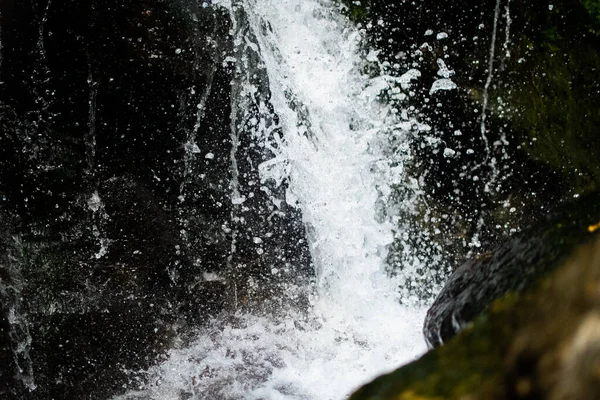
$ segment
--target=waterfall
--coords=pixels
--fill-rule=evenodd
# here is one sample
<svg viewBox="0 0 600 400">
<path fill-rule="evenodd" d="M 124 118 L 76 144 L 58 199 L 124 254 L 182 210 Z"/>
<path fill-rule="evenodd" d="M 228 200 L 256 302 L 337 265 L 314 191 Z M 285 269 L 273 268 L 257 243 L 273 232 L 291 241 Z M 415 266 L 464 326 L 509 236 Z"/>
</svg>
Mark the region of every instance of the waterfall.
<svg viewBox="0 0 600 400">
<path fill-rule="evenodd" d="M 316 2 L 285 2 L 263 6 L 257 2 L 248 7 L 250 24 L 258 32 L 257 41 L 269 75 L 273 104 L 279 116 L 283 136 L 273 158 L 262 166 L 262 179 L 278 182 L 288 179 L 287 203 L 300 208 L 311 239 L 311 254 L 316 267 L 318 295 L 327 302 L 327 310 L 338 306 L 336 313 L 369 314 L 376 299 L 389 292 L 385 280 L 380 280 L 386 246 L 392 241 L 391 225 L 376 221 L 377 200 L 385 182 L 378 182 L 376 171 L 384 157 L 377 145 L 380 114 L 363 90 L 367 82 L 357 71 L 356 56 L 358 41 L 357 33 L 343 29 L 343 20 L 334 16 L 331 9 Z"/>
<path fill-rule="evenodd" d="M 244 204 L 246 187 L 238 170 L 238 149 L 242 134 L 250 134 L 257 145 L 268 150 L 270 158 L 258 166 L 262 190 L 282 189 L 285 198 L 271 197 L 274 203 L 284 202 L 300 210 L 305 224 L 316 275 L 316 283 L 303 289 L 312 293 L 308 310 L 291 309 L 276 315 L 240 312 L 213 320 L 191 345 L 171 352 L 168 360 L 148 372 L 149 383 L 122 398 L 182 399 L 343 399 L 363 383 L 408 361 L 426 350 L 420 331 L 425 309 L 418 306 L 401 306 L 393 283 L 386 273 L 387 248 L 392 241 L 394 225 L 384 206 L 394 186 L 401 183 L 403 170 L 401 159 L 390 159 L 389 134 L 407 141 L 391 108 L 377 102 L 383 80 L 372 80 L 362 73 L 361 34 L 339 14 L 332 0 L 235 0 L 227 6 L 234 24 L 234 55 L 227 60 L 236 63 L 237 73 L 232 92 L 231 202 L 235 207 Z M 264 90 L 254 78 L 266 73 L 271 106 L 278 118 L 265 122 L 257 119 L 251 132 L 240 130 L 239 117 L 254 98 L 253 108 L 265 113 L 267 99 L 247 95 Z M 250 59 L 253 55 L 260 56 L 260 62 Z"/>
</svg>

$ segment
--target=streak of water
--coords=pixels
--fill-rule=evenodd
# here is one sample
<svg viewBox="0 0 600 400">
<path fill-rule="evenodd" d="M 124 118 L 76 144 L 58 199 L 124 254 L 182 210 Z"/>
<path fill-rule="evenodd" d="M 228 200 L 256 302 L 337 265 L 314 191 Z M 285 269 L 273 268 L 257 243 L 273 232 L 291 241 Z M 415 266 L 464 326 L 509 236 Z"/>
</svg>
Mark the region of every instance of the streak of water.
<svg viewBox="0 0 600 400">
<path fill-rule="evenodd" d="M 2 79 L 3 73 L 3 69 L 2 71 L 3 65 L 3 49 L 2 30 L 2 25 L 3 21 L 2 16 L 2 11 L 0 7 L 0 85 L 4 84 L 3 83 L 3 77 Z"/>
<path fill-rule="evenodd" d="M 510 58 L 511 55 L 509 47 L 510 43 L 510 27 L 512 23 L 512 18 L 510 12 L 510 0 L 507 0 L 507 2 L 505 10 L 505 38 L 503 46 L 503 48 L 505 52 L 505 58 Z"/>
<path fill-rule="evenodd" d="M 484 87 L 482 111 L 480 122 L 480 128 L 481 136 L 484 142 L 487 154 L 484 163 L 487 163 L 490 156 L 490 151 L 489 142 L 487 136 L 486 119 L 487 121 L 487 111 L 489 100 L 489 89 L 491 85 L 494 74 L 494 67 L 496 44 L 498 26 L 498 22 L 500 14 L 500 8 L 501 0 L 497 0 L 494 13 L 494 17 L 492 31 L 492 35 L 490 43 L 490 53 L 488 61 L 488 75 Z"/>
</svg>

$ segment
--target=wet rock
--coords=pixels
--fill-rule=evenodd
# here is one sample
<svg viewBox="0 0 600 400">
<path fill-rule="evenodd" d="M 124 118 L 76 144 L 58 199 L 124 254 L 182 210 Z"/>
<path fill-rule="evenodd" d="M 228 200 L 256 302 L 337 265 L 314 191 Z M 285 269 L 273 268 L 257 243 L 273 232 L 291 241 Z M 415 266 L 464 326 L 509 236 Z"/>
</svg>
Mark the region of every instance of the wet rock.
<svg viewBox="0 0 600 400">
<path fill-rule="evenodd" d="M 507 293 L 521 293 L 532 287 L 541 277 L 557 268 L 572 251 L 575 246 L 592 239 L 598 230 L 594 227 L 600 222 L 600 193 L 596 193 L 581 198 L 554 211 L 545 221 L 530 229 L 524 231 L 508 241 L 465 263 L 454 272 L 428 311 L 424 326 L 424 333 L 429 347 L 436 347 L 446 342 L 471 324 L 481 313 L 486 312 L 493 302 Z"/>
<path fill-rule="evenodd" d="M 0 362 L 3 367 L 0 370 L 0 395 L 8 399 L 14 399 L 19 397 L 18 393 L 23 389 L 16 387 L 13 375 L 15 368 L 13 357 L 13 346 L 10 334 L 11 327 L 7 317 L 7 311 L 3 305 L 0 309 Z"/>
<path fill-rule="evenodd" d="M 119 301 L 112 300 L 106 308 L 79 314 L 68 314 L 56 313 L 46 316 L 39 316 L 32 318 L 32 330 L 33 344 L 31 354 L 37 387 L 29 396 L 36 399 L 61 398 L 78 398 L 105 399 L 122 390 L 124 386 L 134 386 L 141 378 L 138 374 L 151 365 L 173 344 L 175 313 L 170 314 L 165 310 L 159 309 L 166 306 L 156 299 L 127 299 Z"/>
<path fill-rule="evenodd" d="M 559 0 L 550 4 L 540 0 L 530 2 L 498 0 L 466 1 L 450 5 L 440 1 L 421 3 L 366 0 L 357 5 L 349 1 L 344 2 L 366 27 L 371 43 L 382 52 L 378 56 L 389 64 L 387 72 L 400 75 L 412 67 L 421 71 L 421 77 L 410 89 L 415 93 L 407 100 L 419 105 L 418 118 L 432 127 L 422 140 L 427 145 L 414 152 L 430 164 L 425 182 L 436 187 L 432 195 L 450 205 L 461 199 L 463 213 L 478 213 L 483 199 L 478 187 L 487 184 L 499 170 L 503 174 L 495 188 L 502 197 L 508 193 L 536 201 L 521 189 L 552 191 L 571 189 L 578 193 L 594 189 L 598 182 L 594 155 L 598 150 L 595 138 L 600 98 L 597 93 L 596 71 L 600 63 L 598 39 L 600 24 L 597 17 L 597 2 Z M 431 85 L 443 78 L 456 83 L 457 89 L 430 93 Z M 455 151 L 453 158 L 445 156 L 445 148 Z M 485 208 L 494 208 L 493 204 L 486 203 Z M 425 139 L 439 138 L 437 143 Z M 508 161 L 511 168 L 502 165 Z M 469 170 L 460 169 L 468 164 Z"/>
<path fill-rule="evenodd" d="M 511 399 L 574 399 L 591 400 L 597 398 L 600 387 L 597 371 L 600 364 L 600 255 L 600 239 L 596 234 L 590 243 L 578 247 L 558 269 L 543 278 L 525 293 L 512 292 L 495 301 L 487 314 L 475 320 L 472 327 L 467 329 L 444 345 L 429 352 L 418 360 L 389 374 L 378 378 L 352 395 L 351 400 L 383 399 L 486 399 L 490 400 Z"/>
<path fill-rule="evenodd" d="M 28 321 L 24 316 L 25 308 L 22 296 L 23 280 L 18 264 L 14 261 L 19 259 L 15 247 L 18 238 L 14 236 L 19 226 L 19 218 L 7 212 L 0 207 L 0 224 L 3 228 L 0 234 L 0 249 L 4 250 L 0 254 L 0 397 L 10 399 L 22 399 L 35 386 L 30 355 L 31 345 L 31 339 Z"/>
<path fill-rule="evenodd" d="M 231 84 L 237 77 L 229 12 L 217 5 L 189 0 L 79 1 L 6 1 L 0 2 L 0 221 L 9 214 L 17 221 L 0 234 L 0 362 L 0 393 L 21 398 L 105 398 L 135 383 L 135 371 L 150 367 L 177 337 L 182 337 L 226 308 L 250 307 L 286 294 L 289 288 L 278 286 L 287 279 L 305 282 L 312 273 L 299 212 L 274 205 L 258 175 L 257 164 L 271 157 L 262 146 L 254 148 L 248 131 L 240 130 L 237 151 L 232 151 L 232 117 L 243 126 L 253 115 L 240 116 L 231 110 L 238 100 Z M 244 206 L 232 204 L 232 157 L 240 157 L 238 173 L 248 201 Z M 263 79 L 258 95 L 263 105 L 269 106 L 268 82 Z"/>
</svg>

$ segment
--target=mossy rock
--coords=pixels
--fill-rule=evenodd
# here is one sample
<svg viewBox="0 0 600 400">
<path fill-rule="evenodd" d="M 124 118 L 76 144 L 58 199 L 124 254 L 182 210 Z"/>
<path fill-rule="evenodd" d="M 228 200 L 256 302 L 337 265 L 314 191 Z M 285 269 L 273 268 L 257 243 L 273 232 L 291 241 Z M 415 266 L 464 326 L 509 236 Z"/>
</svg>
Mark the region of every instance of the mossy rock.
<svg viewBox="0 0 600 400">
<path fill-rule="evenodd" d="M 504 110 L 510 119 L 515 138 L 520 141 L 520 146 L 533 158 L 547 163 L 549 167 L 559 171 L 573 191 L 580 193 L 597 189 L 600 185 L 600 170 L 596 156 L 600 150 L 600 143 L 597 139 L 600 120 L 600 99 L 597 72 L 600 67 L 600 43 L 598 39 L 600 23 L 600 3 L 595 0 L 584 0 L 577 2 L 561 0 L 553 2 L 553 7 L 538 7 L 536 12 L 529 12 L 517 19 L 514 28 L 516 33 L 511 48 L 511 59 L 507 61 L 506 68 L 499 72 L 499 79 L 505 83 L 495 88 L 494 95 L 503 98 L 508 105 Z M 500 110 L 494 109 L 493 113 L 500 114 Z"/>
<path fill-rule="evenodd" d="M 478 318 L 472 326 L 443 346 L 429 352 L 420 359 L 389 374 L 383 376 L 364 386 L 352 396 L 350 400 L 422 399 L 467 399 L 471 400 L 530 399 L 576 399 L 581 400 L 596 399 L 600 389 L 600 320 L 600 238 L 596 237 L 593 241 L 578 247 L 559 269 L 542 279 L 530 290 L 523 294 L 512 292 L 495 301 L 489 313 Z M 598 230 L 598 224 L 590 224 L 589 231 Z"/>
</svg>

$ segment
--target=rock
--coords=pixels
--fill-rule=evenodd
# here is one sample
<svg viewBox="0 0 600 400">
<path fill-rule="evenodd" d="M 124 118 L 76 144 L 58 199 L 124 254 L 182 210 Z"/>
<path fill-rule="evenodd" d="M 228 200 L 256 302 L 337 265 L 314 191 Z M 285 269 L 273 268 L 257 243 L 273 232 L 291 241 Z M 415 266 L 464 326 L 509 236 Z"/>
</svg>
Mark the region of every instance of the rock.
<svg viewBox="0 0 600 400">
<path fill-rule="evenodd" d="M 3 250 L 0 254 L 0 397 L 8 399 L 17 399 L 26 398 L 26 394 L 34 387 L 33 373 L 30 355 L 31 345 L 31 339 L 28 322 L 24 316 L 24 304 L 21 294 L 23 287 L 23 280 L 18 267 L 15 262 L 18 256 L 14 251 L 14 246 L 17 239 L 14 235 L 19 223 L 18 217 L 7 212 L 0 207 L 0 224 L 3 228 L 0 234 L 0 246 Z"/>
<path fill-rule="evenodd" d="M 0 223 L 10 216 L 13 220 L 0 235 L 0 377 L 0 395 L 21 398 L 106 398 L 135 383 L 135 371 L 150 367 L 177 337 L 185 339 L 191 330 L 226 309 L 249 307 L 269 302 L 279 306 L 293 286 L 310 279 L 312 269 L 300 214 L 283 203 L 278 208 L 261 187 L 257 166 L 271 155 L 262 146 L 251 147 L 250 133 L 240 130 L 237 152 L 232 143 L 232 118 L 243 126 L 253 115 L 241 115 L 231 108 L 238 100 L 232 88 L 243 78 L 230 60 L 235 50 L 229 11 L 215 4 L 189 0 L 0 1 Z M 239 158 L 238 173 L 248 200 L 244 206 L 232 203 L 232 155 Z M 265 106 L 269 106 L 268 80 L 261 76 L 257 92 Z M 302 305 L 302 296 L 289 301 Z M 254 235 L 263 239 L 260 247 L 254 240 Z"/>
<path fill-rule="evenodd" d="M 508 241 L 497 246 L 490 251 L 468 261 L 454 272 L 428 311 L 424 326 L 424 334 L 429 347 L 436 347 L 447 341 L 467 327 L 497 299 L 508 293 L 521 293 L 527 290 L 543 276 L 558 267 L 571 252 L 574 247 L 593 238 L 598 231 L 592 228 L 600 222 L 600 193 L 595 193 L 581 198 L 554 211 L 545 221 L 530 229 L 524 231 Z"/>
<path fill-rule="evenodd" d="M 600 363 L 600 239 L 596 234 L 590 243 L 578 247 L 559 269 L 543 278 L 527 292 L 522 294 L 511 292 L 494 302 L 488 314 L 478 318 L 472 326 L 442 346 L 429 352 L 421 358 L 364 386 L 351 396 L 351 400 L 386 399 L 455 399 L 490 400 L 513 399 L 591 400 L 599 398 L 600 382 L 597 373 Z"/>
<path fill-rule="evenodd" d="M 0 395 L 8 400 L 17 399 L 22 396 L 24 388 L 16 385 L 13 374 L 16 369 L 14 360 L 13 345 L 10 334 L 11 330 L 11 325 L 8 320 L 7 315 L 7 311 L 4 305 L 0 309 L 0 365 L 3 365 L 0 369 Z"/>
<path fill-rule="evenodd" d="M 106 399 L 123 390 L 124 386 L 133 386 L 143 378 L 139 374 L 159 359 L 171 347 L 176 333 L 175 328 L 176 313 L 160 309 L 167 306 L 158 299 L 127 299 L 120 301 L 112 300 L 107 308 L 77 314 L 55 313 L 47 316 L 39 315 L 32 318 L 32 335 L 33 341 L 31 355 L 37 388 L 29 397 L 37 399 L 62 398 L 83 398 Z"/>
</svg>

